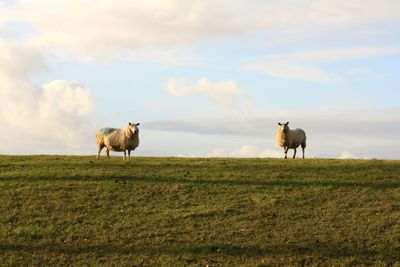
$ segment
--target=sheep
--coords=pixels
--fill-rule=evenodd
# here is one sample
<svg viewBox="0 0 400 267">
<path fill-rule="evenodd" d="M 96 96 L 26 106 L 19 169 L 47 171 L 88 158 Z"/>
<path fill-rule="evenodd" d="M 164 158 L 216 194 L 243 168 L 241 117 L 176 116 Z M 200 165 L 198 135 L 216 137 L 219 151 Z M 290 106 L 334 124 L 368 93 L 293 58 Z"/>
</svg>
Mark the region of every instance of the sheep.
<svg viewBox="0 0 400 267">
<path fill-rule="evenodd" d="M 294 149 L 294 151 L 293 160 L 296 156 L 296 148 L 300 146 L 301 144 L 303 155 L 303 159 L 305 158 L 306 136 L 306 135 L 304 131 L 305 130 L 299 129 L 290 130 L 288 124 L 290 123 L 288 122 L 284 123 L 278 123 L 277 143 L 280 146 L 284 148 L 285 158 L 286 159 L 287 159 L 287 155 L 288 149 Z"/>
<path fill-rule="evenodd" d="M 100 157 L 100 153 L 103 148 L 106 147 L 106 151 L 107 159 L 109 159 L 109 150 L 115 151 L 124 152 L 123 161 L 126 157 L 126 149 L 128 152 L 128 159 L 130 159 L 130 152 L 136 148 L 139 144 L 139 131 L 138 127 L 141 123 L 133 123 L 129 122 L 127 129 L 107 128 L 103 128 L 99 130 L 96 134 L 97 145 L 98 149 L 97 158 L 98 160 Z"/>
</svg>

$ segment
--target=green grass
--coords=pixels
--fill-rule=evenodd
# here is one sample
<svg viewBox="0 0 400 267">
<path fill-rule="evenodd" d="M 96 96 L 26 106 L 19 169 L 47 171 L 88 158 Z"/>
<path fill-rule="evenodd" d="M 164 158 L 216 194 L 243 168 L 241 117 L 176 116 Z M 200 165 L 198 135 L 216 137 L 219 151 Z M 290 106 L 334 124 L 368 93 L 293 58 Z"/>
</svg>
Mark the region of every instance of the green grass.
<svg viewBox="0 0 400 267">
<path fill-rule="evenodd" d="M 128 162 L 117 158 L 97 160 L 93 157 L 51 156 L 0 156 L 0 265 L 34 266 L 51 265 L 78 266 L 92 265 L 117 266 L 239 266 L 400 266 L 400 161 L 363 160 L 279 159 L 196 159 L 174 158 L 133 158 Z"/>
</svg>

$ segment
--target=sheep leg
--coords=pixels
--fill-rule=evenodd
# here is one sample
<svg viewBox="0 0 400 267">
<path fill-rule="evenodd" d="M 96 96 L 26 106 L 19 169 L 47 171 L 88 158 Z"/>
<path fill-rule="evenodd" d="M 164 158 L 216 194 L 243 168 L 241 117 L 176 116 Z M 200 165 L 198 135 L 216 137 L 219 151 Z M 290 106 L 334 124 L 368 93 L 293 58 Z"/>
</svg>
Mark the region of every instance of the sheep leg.
<svg viewBox="0 0 400 267">
<path fill-rule="evenodd" d="M 287 147 L 285 147 L 284 150 L 285 155 L 285 159 L 287 159 L 287 153 L 289 148 Z"/>
<path fill-rule="evenodd" d="M 302 153 L 303 155 L 302 157 L 304 160 L 305 156 L 305 147 L 302 146 Z"/>
<path fill-rule="evenodd" d="M 98 147 L 97 159 L 100 159 L 100 155 L 101 151 L 102 150 L 104 146 L 100 145 Z"/>
<path fill-rule="evenodd" d="M 131 150 L 128 150 L 128 159 L 129 161 L 130 157 Z"/>
<path fill-rule="evenodd" d="M 126 150 L 124 150 L 124 153 L 123 160 L 127 159 L 126 158 Z"/>
<path fill-rule="evenodd" d="M 107 159 L 109 160 L 110 159 L 109 155 L 109 151 L 110 151 L 107 147 L 106 151 Z"/>
<path fill-rule="evenodd" d="M 295 159 L 297 150 L 296 149 L 295 147 L 294 150 L 293 159 Z"/>
</svg>

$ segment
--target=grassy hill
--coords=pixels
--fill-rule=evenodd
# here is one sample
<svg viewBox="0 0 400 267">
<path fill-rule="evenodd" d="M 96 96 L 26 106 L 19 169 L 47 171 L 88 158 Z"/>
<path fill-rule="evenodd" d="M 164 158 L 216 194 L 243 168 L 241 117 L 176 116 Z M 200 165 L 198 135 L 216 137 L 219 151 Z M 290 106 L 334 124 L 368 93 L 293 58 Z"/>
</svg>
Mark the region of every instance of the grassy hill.
<svg viewBox="0 0 400 267">
<path fill-rule="evenodd" d="M 51 156 L 0 156 L 0 265 L 52 265 L 79 266 L 86 265 L 147 266 L 151 265 L 180 266 L 220 266 L 275 266 L 290 265 L 341 266 L 368 265 L 385 266 L 400 265 L 400 161 L 298 159 L 294 160 L 272 159 L 197 159 L 175 158 L 134 158 L 128 162 L 117 158 L 97 160 L 93 157 Z"/>
</svg>

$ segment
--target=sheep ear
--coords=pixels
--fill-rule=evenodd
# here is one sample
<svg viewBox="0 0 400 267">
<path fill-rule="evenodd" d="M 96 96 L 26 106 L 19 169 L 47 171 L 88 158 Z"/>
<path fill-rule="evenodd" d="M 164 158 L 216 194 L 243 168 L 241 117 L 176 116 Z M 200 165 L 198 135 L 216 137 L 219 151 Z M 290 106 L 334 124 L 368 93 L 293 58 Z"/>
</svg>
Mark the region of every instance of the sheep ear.
<svg viewBox="0 0 400 267">
<path fill-rule="evenodd" d="M 136 126 L 139 126 L 140 124 L 141 123 L 137 123 Z"/>
<path fill-rule="evenodd" d="M 132 124 L 131 122 L 128 123 L 130 127 Z"/>
<path fill-rule="evenodd" d="M 286 122 L 285 125 L 288 125 L 289 123 L 290 122 Z"/>
<path fill-rule="evenodd" d="M 278 125 L 281 126 L 282 124 L 278 122 Z"/>
</svg>

